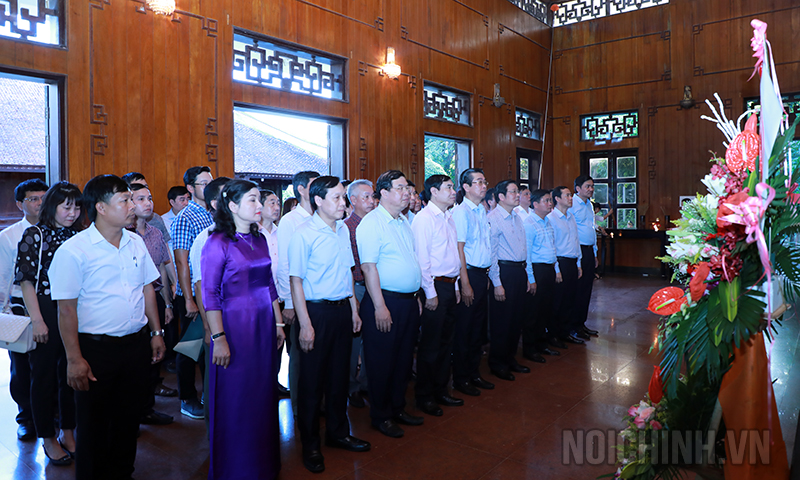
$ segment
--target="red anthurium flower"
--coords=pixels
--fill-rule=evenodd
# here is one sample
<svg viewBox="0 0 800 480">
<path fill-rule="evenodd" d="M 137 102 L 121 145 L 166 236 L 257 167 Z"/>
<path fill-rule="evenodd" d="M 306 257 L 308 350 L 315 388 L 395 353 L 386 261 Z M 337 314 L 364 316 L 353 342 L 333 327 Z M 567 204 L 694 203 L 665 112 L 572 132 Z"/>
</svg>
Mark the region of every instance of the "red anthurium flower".
<svg viewBox="0 0 800 480">
<path fill-rule="evenodd" d="M 671 315 L 679 311 L 682 305 L 687 302 L 684 291 L 676 287 L 666 287 L 654 293 L 649 302 L 648 310 L 659 315 Z"/>
<path fill-rule="evenodd" d="M 756 115 L 751 115 L 747 122 L 744 130 L 733 139 L 725 154 L 726 164 L 733 173 L 739 173 L 745 168 L 751 171 L 755 171 L 755 157 L 759 155 L 761 144 L 761 140 L 756 130 L 757 120 Z"/>
<path fill-rule="evenodd" d="M 744 190 L 720 200 L 717 218 L 717 227 L 721 229 L 733 225 L 737 225 L 727 221 L 723 217 L 736 213 L 730 208 L 726 204 L 738 205 L 749 198 L 749 189 L 744 189 Z"/>
<path fill-rule="evenodd" d="M 702 297 L 708 287 L 705 282 L 710 272 L 710 268 L 707 262 L 700 262 L 695 268 L 693 277 L 689 284 L 692 301 L 696 302 Z"/>
<path fill-rule="evenodd" d="M 663 385 L 661 379 L 661 371 L 660 366 L 656 365 L 648 387 L 648 395 L 651 401 L 655 404 L 659 403 L 663 396 Z"/>
</svg>

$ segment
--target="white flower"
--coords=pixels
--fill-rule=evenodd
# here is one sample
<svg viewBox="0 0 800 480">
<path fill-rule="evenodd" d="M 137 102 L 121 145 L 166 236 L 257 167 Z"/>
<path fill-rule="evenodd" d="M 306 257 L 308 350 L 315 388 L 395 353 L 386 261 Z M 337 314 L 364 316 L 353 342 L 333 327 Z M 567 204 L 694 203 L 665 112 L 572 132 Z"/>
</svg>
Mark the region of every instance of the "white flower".
<svg viewBox="0 0 800 480">
<path fill-rule="evenodd" d="M 707 187 L 710 194 L 716 197 L 720 197 L 725 195 L 725 184 L 726 182 L 724 178 L 714 178 L 712 174 L 709 173 L 700 181 Z"/>
</svg>

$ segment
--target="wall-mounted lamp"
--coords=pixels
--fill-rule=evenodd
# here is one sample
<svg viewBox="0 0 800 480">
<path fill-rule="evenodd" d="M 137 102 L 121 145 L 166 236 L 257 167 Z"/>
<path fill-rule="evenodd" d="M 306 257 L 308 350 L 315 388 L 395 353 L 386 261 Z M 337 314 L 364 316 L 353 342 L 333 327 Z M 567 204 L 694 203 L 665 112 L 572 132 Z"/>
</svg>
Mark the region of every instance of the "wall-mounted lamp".
<svg viewBox="0 0 800 480">
<path fill-rule="evenodd" d="M 695 100 L 693 99 L 691 87 L 687 85 L 684 88 L 684 94 L 683 98 L 679 103 L 680 107 L 684 109 L 688 109 L 692 108 L 695 104 Z"/>
<path fill-rule="evenodd" d="M 386 60 L 386 64 L 381 68 L 385 75 L 392 79 L 397 79 L 401 74 L 401 67 L 395 63 L 395 49 L 391 47 L 387 47 Z"/>
<path fill-rule="evenodd" d="M 155 14 L 164 15 L 172 15 L 176 8 L 176 0 L 147 0 L 147 5 Z"/>
</svg>

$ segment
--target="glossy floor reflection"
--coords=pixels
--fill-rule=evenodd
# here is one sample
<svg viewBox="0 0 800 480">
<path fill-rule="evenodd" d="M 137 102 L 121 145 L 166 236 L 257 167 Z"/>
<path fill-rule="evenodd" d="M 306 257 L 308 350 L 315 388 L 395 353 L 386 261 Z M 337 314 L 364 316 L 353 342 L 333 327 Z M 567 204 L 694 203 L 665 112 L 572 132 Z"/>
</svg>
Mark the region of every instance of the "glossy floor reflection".
<svg viewBox="0 0 800 480">
<path fill-rule="evenodd" d="M 370 428 L 367 409 L 349 409 L 354 434 L 372 442 L 372 451 L 362 454 L 324 449 L 327 469 L 322 475 L 312 475 L 301 465 L 299 444 L 288 399 L 280 401 L 282 479 L 324 478 L 383 479 L 591 479 L 614 470 L 610 462 L 598 465 L 578 464 L 573 457 L 564 461 L 563 441 L 575 431 L 595 429 L 601 433 L 620 428 L 623 412 L 645 394 L 656 356 L 647 353 L 656 337 L 656 317 L 643 309 L 652 293 L 667 283 L 651 277 L 619 276 L 596 281 L 589 326 L 600 331 L 600 336 L 584 347 L 572 346 L 559 357 L 549 357 L 546 365 L 521 361 L 532 368 L 531 374 L 518 374 L 515 382 L 501 382 L 485 372 L 485 376 L 498 384 L 494 391 L 484 391 L 480 397 L 466 397 L 464 407 L 446 408 L 443 417 L 426 417 L 424 427 L 407 427 L 404 439 L 388 439 Z M 208 450 L 203 422 L 180 417 L 177 399 L 158 398 L 157 409 L 174 415 L 177 423 L 164 427 L 142 427 L 135 476 L 138 480 L 171 479 L 201 480 L 207 478 Z M 16 441 L 15 407 L 8 392 L 8 357 L 2 352 L 0 368 L 0 479 L 74 479 L 74 469 L 48 466 L 40 444 Z M 773 348 L 772 367 L 784 436 L 791 456 L 800 404 L 800 387 L 798 365 L 800 329 L 791 311 Z M 613 462 L 597 434 L 589 457 Z M 169 376 L 165 384 L 175 387 L 175 377 Z"/>
</svg>

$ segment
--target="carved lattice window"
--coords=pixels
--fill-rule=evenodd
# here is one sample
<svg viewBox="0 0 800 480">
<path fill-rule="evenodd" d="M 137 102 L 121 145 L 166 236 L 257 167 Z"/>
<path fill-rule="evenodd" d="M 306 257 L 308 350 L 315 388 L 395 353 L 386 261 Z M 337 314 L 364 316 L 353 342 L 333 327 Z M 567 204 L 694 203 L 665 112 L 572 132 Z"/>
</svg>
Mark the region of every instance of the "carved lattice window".
<svg viewBox="0 0 800 480">
<path fill-rule="evenodd" d="M 516 136 L 536 140 L 541 140 L 541 115 L 518 108 L 516 110 Z"/>
<path fill-rule="evenodd" d="M 63 0 L 0 0 L 0 36 L 20 40 L 52 45 L 63 45 Z"/>
<path fill-rule="evenodd" d="M 556 27 L 623 13 L 629 12 L 651 7 L 668 4 L 670 0 L 568 0 L 558 2 L 559 8 L 554 14 L 553 23 Z"/>
<path fill-rule="evenodd" d="M 541 22 L 549 25 L 551 23 L 547 5 L 543 2 L 539 0 L 508 0 L 512 3 Z"/>
<path fill-rule="evenodd" d="M 424 86 L 424 113 L 426 117 L 435 119 L 465 125 L 470 125 L 470 95 L 466 93 L 457 91 L 449 90 L 426 82 Z"/>
<path fill-rule="evenodd" d="M 638 137 L 638 111 L 633 111 L 588 115 L 581 115 L 581 141 L 597 141 L 616 140 L 626 138 Z"/>
<path fill-rule="evenodd" d="M 235 81 L 329 99 L 345 100 L 345 70 L 346 60 L 337 56 L 283 43 L 235 28 L 233 47 L 233 77 Z"/>
</svg>

